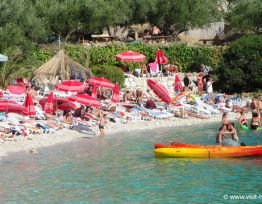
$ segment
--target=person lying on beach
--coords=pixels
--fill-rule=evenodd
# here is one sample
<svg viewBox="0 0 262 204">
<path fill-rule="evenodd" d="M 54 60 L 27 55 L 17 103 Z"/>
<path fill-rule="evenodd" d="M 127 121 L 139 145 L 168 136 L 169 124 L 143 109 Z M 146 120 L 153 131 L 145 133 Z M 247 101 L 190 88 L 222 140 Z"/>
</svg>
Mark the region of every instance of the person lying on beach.
<svg viewBox="0 0 262 204">
<path fill-rule="evenodd" d="M 144 105 L 143 104 L 143 99 L 142 95 L 143 97 L 143 92 L 141 90 L 137 90 L 136 93 L 136 103 L 140 106 Z"/>
</svg>

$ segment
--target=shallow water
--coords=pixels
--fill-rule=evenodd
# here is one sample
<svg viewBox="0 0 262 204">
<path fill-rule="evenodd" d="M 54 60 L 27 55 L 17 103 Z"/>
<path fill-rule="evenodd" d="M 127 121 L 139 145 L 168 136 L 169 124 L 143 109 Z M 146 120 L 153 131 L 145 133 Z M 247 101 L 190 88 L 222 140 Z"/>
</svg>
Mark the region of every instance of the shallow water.
<svg viewBox="0 0 262 204">
<path fill-rule="evenodd" d="M 221 203 L 228 201 L 222 197 L 226 194 L 262 194 L 262 158 L 222 159 L 154 159 L 153 148 L 154 143 L 168 143 L 175 140 L 188 143 L 213 144 L 215 135 L 218 125 L 213 125 L 205 126 L 165 128 L 154 130 L 140 131 L 118 134 L 106 139 L 103 144 L 99 144 L 95 139 L 82 139 L 78 142 L 46 148 L 39 149 L 37 155 L 20 153 L 11 155 L 0 160 L 0 172 L 1 176 L 0 183 L 0 203 L 208 203 L 212 202 Z M 250 145 L 262 144 L 262 132 L 239 131 L 240 140 Z"/>
</svg>

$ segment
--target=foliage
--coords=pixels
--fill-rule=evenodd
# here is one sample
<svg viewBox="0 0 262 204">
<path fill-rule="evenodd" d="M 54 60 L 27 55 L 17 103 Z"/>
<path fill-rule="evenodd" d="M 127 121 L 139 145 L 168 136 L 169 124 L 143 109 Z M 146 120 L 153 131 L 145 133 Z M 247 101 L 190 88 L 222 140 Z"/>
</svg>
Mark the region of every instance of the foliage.
<svg viewBox="0 0 262 204">
<path fill-rule="evenodd" d="M 221 57 L 221 49 L 219 48 L 216 49 L 199 47 L 191 47 L 184 44 L 174 44 L 174 45 L 166 47 L 161 48 L 168 59 L 170 64 L 176 64 L 180 66 L 183 71 L 199 71 L 191 68 L 193 65 L 203 63 L 213 67 L 216 67 L 220 61 Z M 118 45 L 120 46 L 115 45 L 104 47 L 96 47 L 89 49 L 90 57 L 90 65 L 92 66 L 100 64 L 104 64 L 117 66 L 124 65 L 128 67 L 128 68 L 132 70 L 140 66 L 138 63 L 123 63 L 119 62 L 114 58 L 117 54 L 123 51 L 130 50 L 140 52 L 146 56 L 146 63 L 149 63 L 155 61 L 155 55 L 158 47 L 148 45 L 143 43 L 138 43 L 133 45 L 124 45 L 126 46 Z"/>
<path fill-rule="evenodd" d="M 240 31 L 244 32 L 248 31 L 252 31 L 257 33 L 262 26 L 262 11 L 261 13 L 262 7 L 261 0 L 231 0 L 230 2 L 229 0 L 228 10 L 225 17 L 228 22 L 230 25 L 231 30 L 236 31 Z"/>
<path fill-rule="evenodd" d="M 180 33 L 189 29 L 189 28 L 193 28 L 200 27 L 207 24 L 211 22 L 216 22 L 214 21 L 220 20 L 220 12 L 219 8 L 220 0 L 214 0 L 211 1 L 207 0 L 161 0 L 163 1 L 155 0 L 151 0 L 156 3 L 153 8 L 147 13 L 148 21 L 152 24 L 160 26 L 162 29 L 166 30 L 175 31 L 176 33 Z"/>
<path fill-rule="evenodd" d="M 124 84 L 124 75 L 122 70 L 118 67 L 110 65 L 102 65 L 100 66 L 96 66 L 91 68 L 92 73 L 96 76 L 99 77 L 103 77 L 108 79 L 114 83 L 116 83 L 116 82 L 122 87 Z"/>
<path fill-rule="evenodd" d="M 256 91 L 262 87 L 262 36 L 256 35 L 250 35 L 252 36 L 247 36 L 240 39 L 232 43 L 226 50 L 223 56 L 223 62 L 218 72 L 219 77 L 220 85 L 222 89 L 230 92 L 243 92 Z"/>
</svg>

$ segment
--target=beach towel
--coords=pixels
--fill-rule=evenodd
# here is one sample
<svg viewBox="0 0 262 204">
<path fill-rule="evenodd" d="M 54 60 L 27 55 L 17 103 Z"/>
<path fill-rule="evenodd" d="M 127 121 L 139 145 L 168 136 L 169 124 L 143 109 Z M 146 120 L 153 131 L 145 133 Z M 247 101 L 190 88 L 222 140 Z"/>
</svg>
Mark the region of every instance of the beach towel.
<svg viewBox="0 0 262 204">
<path fill-rule="evenodd" d="M 155 62 L 149 64 L 150 70 L 150 72 L 151 74 L 155 74 L 159 73 L 159 67 L 157 63 Z"/>
</svg>

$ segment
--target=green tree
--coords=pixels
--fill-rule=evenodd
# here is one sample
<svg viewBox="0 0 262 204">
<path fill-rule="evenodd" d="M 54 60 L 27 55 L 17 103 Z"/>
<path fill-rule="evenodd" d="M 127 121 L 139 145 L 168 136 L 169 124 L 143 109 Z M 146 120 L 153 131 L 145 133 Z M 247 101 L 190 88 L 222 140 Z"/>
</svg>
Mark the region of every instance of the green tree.
<svg viewBox="0 0 262 204">
<path fill-rule="evenodd" d="M 169 30 L 177 34 L 187 30 L 191 28 L 196 28 L 221 19 L 220 9 L 219 11 L 220 1 L 218 0 L 185 0 L 160 0 L 162 1 L 155 0 L 151 0 L 155 3 L 151 3 L 152 9 L 148 11 L 146 15 L 148 21 L 152 24 L 158 25 L 164 30 Z"/>
<path fill-rule="evenodd" d="M 218 71 L 219 79 L 219 86 L 225 91 L 232 92 L 230 93 L 237 92 L 241 92 L 245 91 L 248 92 L 252 91 L 256 91 L 262 88 L 262 68 L 261 70 L 262 62 L 262 36 L 256 35 L 252 36 L 247 36 L 240 39 L 232 43 L 225 52 L 223 56 L 224 61 Z"/>
<path fill-rule="evenodd" d="M 226 14 L 225 18 L 228 22 L 231 30 L 236 31 L 247 32 L 251 31 L 257 33 L 258 33 L 260 28 L 262 28 L 262 4 L 261 0 L 230 0 L 229 3 L 228 10 Z"/>
</svg>

